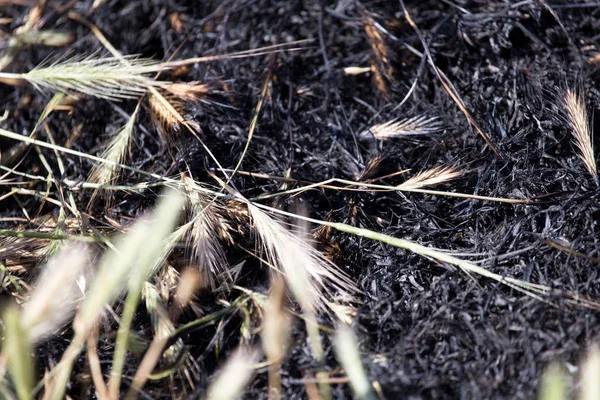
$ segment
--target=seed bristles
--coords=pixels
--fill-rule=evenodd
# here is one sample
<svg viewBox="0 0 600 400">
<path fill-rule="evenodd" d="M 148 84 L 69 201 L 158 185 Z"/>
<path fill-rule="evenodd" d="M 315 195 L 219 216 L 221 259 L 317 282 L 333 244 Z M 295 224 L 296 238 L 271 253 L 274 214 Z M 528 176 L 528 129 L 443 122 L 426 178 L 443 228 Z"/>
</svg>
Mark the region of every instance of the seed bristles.
<svg viewBox="0 0 600 400">
<path fill-rule="evenodd" d="M 443 183 L 461 176 L 465 173 L 456 170 L 454 167 L 436 167 L 419 173 L 406 181 L 397 187 L 398 190 L 405 190 L 416 189 Z"/>
<path fill-rule="evenodd" d="M 567 113 L 567 118 L 577 147 L 580 153 L 580 157 L 583 161 L 587 169 L 598 183 L 597 168 L 593 148 L 592 136 L 587 113 L 585 102 L 581 94 L 577 94 L 571 90 L 567 90 L 565 96 L 564 102 Z"/>
<path fill-rule="evenodd" d="M 248 202 L 247 204 L 253 227 L 257 233 L 262 247 L 270 263 L 283 274 L 288 283 L 295 277 L 303 276 L 301 284 L 305 286 L 306 299 L 297 299 L 304 302 L 303 308 L 325 309 L 328 303 L 336 294 L 348 300 L 352 300 L 357 290 L 353 282 L 340 270 L 322 254 L 312 247 L 308 241 L 300 238 L 277 221 L 261 210 L 252 203 Z M 301 265 L 305 270 L 305 275 L 300 275 L 294 270 Z M 301 258 L 304 262 L 298 263 L 297 258 Z"/>
<path fill-rule="evenodd" d="M 132 56 L 124 57 L 128 62 L 123 64 L 123 60 L 115 57 L 101 57 L 91 56 L 85 58 L 77 57 L 62 61 L 46 66 L 41 65 L 26 73 L 19 74 L 5 73 L 0 73 L 0 79 L 19 79 L 26 80 L 39 90 L 45 89 L 67 93 L 76 92 L 91 96 L 113 100 L 119 100 L 138 97 L 143 94 L 151 87 L 161 86 L 163 83 L 154 80 L 147 75 L 166 69 L 164 65 L 154 60 L 139 58 Z"/>
<path fill-rule="evenodd" d="M 428 117 L 424 115 L 417 116 L 400 120 L 396 119 L 383 123 L 372 126 L 368 130 L 375 138 L 384 140 L 404 136 L 412 136 L 432 134 L 437 132 L 441 129 L 441 125 L 437 117 Z"/>
<path fill-rule="evenodd" d="M 228 225 L 219 212 L 217 204 L 210 198 L 193 189 L 195 184 L 191 178 L 184 176 L 182 180 L 186 188 L 187 196 L 187 203 L 186 208 L 190 225 L 186 233 L 186 247 L 191 249 L 191 261 L 198 266 L 204 274 L 205 282 L 214 290 L 217 286 L 216 278 L 226 272 L 228 264 L 224 249 L 220 242 L 221 238 L 232 243 Z"/>
</svg>

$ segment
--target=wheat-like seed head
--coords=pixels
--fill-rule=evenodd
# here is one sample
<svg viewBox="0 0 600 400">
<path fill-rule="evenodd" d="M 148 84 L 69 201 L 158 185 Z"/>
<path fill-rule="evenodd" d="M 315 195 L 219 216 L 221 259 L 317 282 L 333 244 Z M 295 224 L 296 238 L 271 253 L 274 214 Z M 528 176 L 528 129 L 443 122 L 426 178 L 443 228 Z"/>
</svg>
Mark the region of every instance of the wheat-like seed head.
<svg viewBox="0 0 600 400">
<path fill-rule="evenodd" d="M 92 56 L 83 58 L 77 57 L 45 66 L 39 66 L 27 73 L 18 75 L 18 78 L 26 80 L 40 90 L 45 89 L 67 93 L 77 92 L 87 95 L 113 100 L 119 100 L 138 97 L 146 92 L 148 88 L 162 85 L 162 83 L 152 79 L 147 75 L 163 70 L 164 66 L 158 62 L 152 60 L 139 58 L 131 56 L 126 57 L 127 63 L 116 57 L 107 57 L 101 58 Z"/>
<path fill-rule="evenodd" d="M 372 126 L 368 131 L 377 139 L 388 139 L 405 136 L 412 136 L 433 134 L 437 132 L 441 129 L 441 125 L 437 117 L 428 117 L 424 115 L 418 116 L 401 120 L 396 119 L 383 123 Z"/>
<path fill-rule="evenodd" d="M 447 182 L 448 181 L 454 179 L 463 175 L 463 172 L 459 171 L 452 167 L 436 167 L 419 173 L 398 186 L 398 190 L 404 190 L 415 189 Z"/>
<path fill-rule="evenodd" d="M 568 89 L 565 95 L 565 105 L 567 113 L 567 117 L 576 145 L 580 152 L 580 156 L 589 172 L 597 179 L 597 170 L 593 147 L 591 130 L 589 124 L 586 106 L 583 97 Z"/>
<path fill-rule="evenodd" d="M 151 94 L 148 99 L 152 119 L 164 142 L 168 142 L 172 135 L 180 131 L 185 122 L 182 114 L 184 107 L 184 103 L 172 96 L 167 96 Z"/>
</svg>

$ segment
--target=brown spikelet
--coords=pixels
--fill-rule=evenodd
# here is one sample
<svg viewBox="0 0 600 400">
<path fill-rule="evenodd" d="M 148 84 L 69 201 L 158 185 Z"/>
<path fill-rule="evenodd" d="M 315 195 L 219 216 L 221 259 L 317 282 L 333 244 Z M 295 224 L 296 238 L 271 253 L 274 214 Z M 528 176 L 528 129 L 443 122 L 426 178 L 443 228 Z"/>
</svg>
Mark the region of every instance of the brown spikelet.
<svg viewBox="0 0 600 400">
<path fill-rule="evenodd" d="M 447 182 L 463 175 L 463 172 L 458 171 L 452 167 L 436 167 L 419 173 L 398 186 L 398 190 L 404 190 L 415 189 Z"/>
<path fill-rule="evenodd" d="M 575 143 L 580 153 L 580 157 L 583 161 L 587 169 L 594 178 L 597 183 L 598 181 L 596 163 L 593 148 L 592 136 L 588 118 L 587 111 L 583 97 L 571 90 L 567 90 L 565 96 L 564 102 L 566 110 L 567 118 L 572 133 L 574 137 Z"/>
<path fill-rule="evenodd" d="M 356 181 L 363 181 L 372 178 L 377 175 L 385 159 L 384 156 L 379 154 L 373 157 L 368 160 L 360 175 L 356 176 Z"/>
<path fill-rule="evenodd" d="M 183 126 L 184 120 L 180 111 L 183 111 L 184 106 L 182 102 L 172 98 L 168 98 L 164 96 L 157 96 L 154 94 L 149 95 L 149 103 L 152 119 L 163 140 L 167 142 L 170 136 L 179 132 Z"/>
<path fill-rule="evenodd" d="M 380 94 L 382 99 L 387 102 L 391 99 L 388 91 L 386 79 L 378 66 L 378 63 L 374 60 L 369 60 L 370 69 L 373 74 L 373 78 L 376 86 Z"/>
<path fill-rule="evenodd" d="M 363 67 L 352 66 L 348 67 L 345 67 L 343 72 L 347 75 L 355 76 L 356 75 L 360 75 L 366 73 L 371 72 L 371 67 Z"/>
<path fill-rule="evenodd" d="M 192 101 L 201 100 L 211 94 L 213 90 L 210 85 L 199 82 L 195 82 L 183 83 L 174 83 L 167 85 L 163 86 L 164 89 L 174 96 L 182 100 L 187 101 Z"/>
<path fill-rule="evenodd" d="M 225 82 L 218 81 L 214 81 L 207 83 L 196 81 L 190 82 L 178 82 L 162 86 L 166 94 L 174 100 L 180 101 L 189 107 L 199 104 L 213 106 L 232 108 L 232 92 Z"/>
<path fill-rule="evenodd" d="M 366 35 L 370 43 L 373 55 L 373 57 L 370 61 L 371 72 L 373 73 L 376 86 L 379 91 L 381 96 L 384 101 L 389 101 L 389 82 L 392 78 L 393 74 L 393 69 L 390 62 L 389 52 L 381 33 L 377 28 L 374 19 L 370 16 L 365 14 L 363 17 L 363 24 Z"/>
<path fill-rule="evenodd" d="M 596 54 L 586 59 L 586 63 L 591 64 L 593 64 L 600 63 L 600 54 Z"/>
</svg>

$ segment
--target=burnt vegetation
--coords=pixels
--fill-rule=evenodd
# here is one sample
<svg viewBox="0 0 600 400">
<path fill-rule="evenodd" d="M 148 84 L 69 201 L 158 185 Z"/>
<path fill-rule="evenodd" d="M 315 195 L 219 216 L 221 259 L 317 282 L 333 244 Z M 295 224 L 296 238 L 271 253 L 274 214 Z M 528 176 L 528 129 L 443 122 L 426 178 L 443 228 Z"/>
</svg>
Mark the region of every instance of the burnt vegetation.
<svg viewBox="0 0 600 400">
<path fill-rule="evenodd" d="M 600 198 L 595 134 L 600 96 L 600 7 L 593 2 L 499 1 L 202 1 L 0 1 L 0 307 L 3 311 L 0 398 L 236 398 L 459 398 L 540 398 L 551 381 L 571 380 L 582 399 L 595 383 L 573 366 L 600 364 L 588 347 L 598 341 L 600 298 Z"/>
</svg>

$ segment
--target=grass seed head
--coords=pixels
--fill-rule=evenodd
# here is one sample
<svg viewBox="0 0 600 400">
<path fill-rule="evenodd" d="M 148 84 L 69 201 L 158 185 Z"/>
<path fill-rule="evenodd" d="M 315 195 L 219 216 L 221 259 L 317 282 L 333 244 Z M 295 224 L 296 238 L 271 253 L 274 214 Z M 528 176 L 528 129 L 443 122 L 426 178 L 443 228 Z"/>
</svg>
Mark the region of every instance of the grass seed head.
<svg viewBox="0 0 600 400">
<path fill-rule="evenodd" d="M 387 140 L 399 137 L 427 135 L 435 134 L 441 130 L 441 125 L 437 117 L 428 117 L 424 115 L 423 115 L 400 120 L 396 119 L 370 127 L 365 133 L 370 133 L 377 139 Z"/>
<path fill-rule="evenodd" d="M 582 95 L 578 94 L 571 90 L 567 90 L 565 96 L 564 102 L 567 114 L 567 119 L 576 145 L 580 153 L 579 155 L 588 170 L 598 183 L 596 162 L 593 148 L 592 135 L 589 123 L 585 102 Z"/>
<path fill-rule="evenodd" d="M 463 172 L 457 170 L 453 167 L 436 167 L 419 173 L 398 186 L 399 191 L 400 190 L 416 189 L 439 184 L 447 182 L 463 175 Z"/>
<path fill-rule="evenodd" d="M 159 86 L 164 83 L 153 80 L 149 75 L 161 71 L 165 67 L 158 62 L 152 60 L 133 57 L 126 57 L 126 63 L 121 59 L 114 57 L 91 57 L 76 57 L 48 65 L 40 65 L 27 73 L 19 74 L 1 73 L 0 78 L 7 79 L 15 78 L 26 80 L 39 90 L 49 90 L 68 94 L 77 93 L 112 100 L 120 100 L 139 97 L 150 88 Z"/>
<path fill-rule="evenodd" d="M 278 271 L 282 273 L 303 308 L 307 311 L 327 308 L 327 300 L 339 295 L 348 300 L 352 300 L 357 290 L 354 284 L 341 270 L 314 248 L 306 238 L 297 235 L 254 205 L 248 202 L 248 208 L 252 221 L 252 225 L 258 236 L 262 247 L 269 261 Z"/>
</svg>

